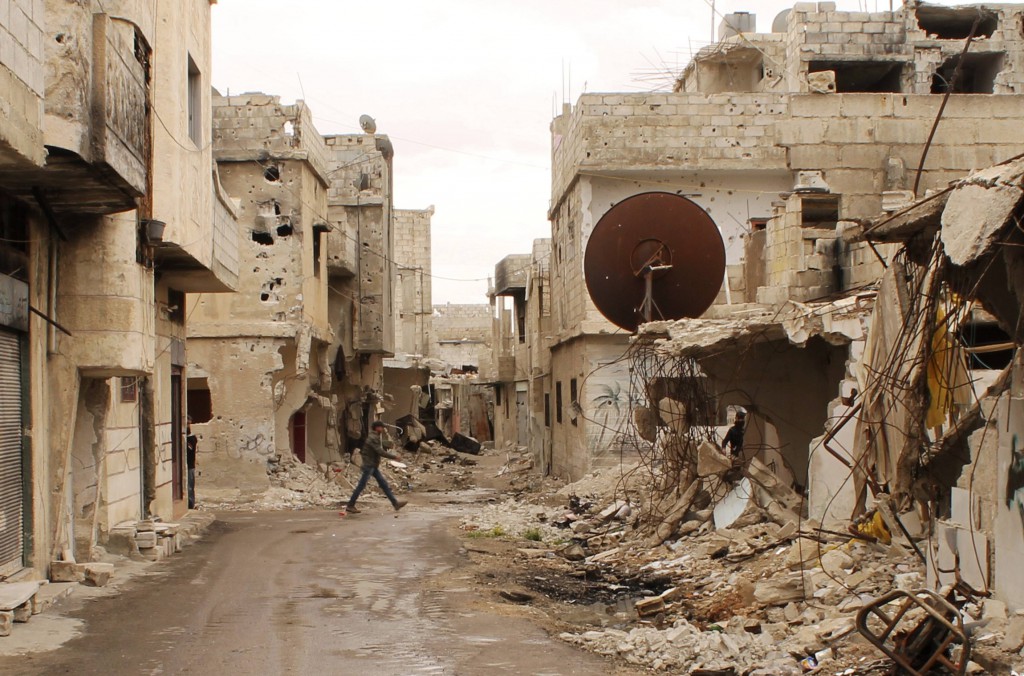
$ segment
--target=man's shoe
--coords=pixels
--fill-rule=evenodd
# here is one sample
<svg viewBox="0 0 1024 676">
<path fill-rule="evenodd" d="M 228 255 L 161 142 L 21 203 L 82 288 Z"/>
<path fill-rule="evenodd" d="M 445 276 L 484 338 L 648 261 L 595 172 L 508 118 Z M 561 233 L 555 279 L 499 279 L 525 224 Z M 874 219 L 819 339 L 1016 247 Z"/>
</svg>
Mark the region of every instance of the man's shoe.
<svg viewBox="0 0 1024 676">
<path fill-rule="evenodd" d="M 360 511 L 356 506 L 352 505 L 349 505 L 345 507 L 345 511 L 348 513 L 355 514 L 361 513 L 361 509 Z"/>
<path fill-rule="evenodd" d="M 398 499 L 394 504 L 395 511 L 398 511 L 408 504 L 408 500 Z"/>
</svg>

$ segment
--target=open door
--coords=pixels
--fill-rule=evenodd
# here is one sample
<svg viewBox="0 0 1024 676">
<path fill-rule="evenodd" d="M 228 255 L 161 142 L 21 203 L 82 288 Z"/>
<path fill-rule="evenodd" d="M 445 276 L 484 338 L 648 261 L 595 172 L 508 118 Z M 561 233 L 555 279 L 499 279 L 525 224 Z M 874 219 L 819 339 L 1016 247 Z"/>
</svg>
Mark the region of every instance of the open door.
<svg viewBox="0 0 1024 676">
<path fill-rule="evenodd" d="M 292 417 L 290 421 L 290 431 L 292 452 L 299 461 L 305 463 L 306 461 L 306 416 L 305 411 L 297 411 Z"/>
</svg>

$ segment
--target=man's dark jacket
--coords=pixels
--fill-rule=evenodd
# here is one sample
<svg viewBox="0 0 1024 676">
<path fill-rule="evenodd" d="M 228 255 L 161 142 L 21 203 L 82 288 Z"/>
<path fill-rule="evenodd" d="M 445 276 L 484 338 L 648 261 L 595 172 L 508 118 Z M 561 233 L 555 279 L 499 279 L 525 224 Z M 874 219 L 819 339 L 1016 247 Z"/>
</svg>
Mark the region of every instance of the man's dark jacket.
<svg viewBox="0 0 1024 676">
<path fill-rule="evenodd" d="M 382 457 L 393 459 L 398 459 L 397 455 L 388 450 L 394 446 L 389 439 L 383 438 L 380 434 L 371 431 L 364 443 L 361 449 L 361 467 L 365 469 L 379 467 L 380 463 Z"/>
</svg>

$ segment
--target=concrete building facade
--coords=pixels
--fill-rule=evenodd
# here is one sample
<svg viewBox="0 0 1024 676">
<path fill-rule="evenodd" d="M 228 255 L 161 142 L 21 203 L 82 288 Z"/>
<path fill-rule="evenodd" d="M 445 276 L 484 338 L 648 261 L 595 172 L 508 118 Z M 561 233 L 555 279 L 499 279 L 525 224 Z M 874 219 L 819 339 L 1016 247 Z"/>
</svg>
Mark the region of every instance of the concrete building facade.
<svg viewBox="0 0 1024 676">
<path fill-rule="evenodd" d="M 899 206 L 968 172 L 1014 156 L 1024 148 L 1019 118 L 1022 109 L 1020 7 L 986 6 L 975 39 L 955 81 L 952 74 L 977 11 L 909 5 L 892 12 L 838 12 L 834 3 L 800 3 L 776 21 L 771 33 L 737 32 L 738 17 L 726 17 L 719 42 L 702 50 L 680 76 L 673 93 L 586 94 L 552 122 L 552 380 L 554 417 L 551 471 L 574 479 L 604 459 L 619 460 L 621 449 L 609 443 L 625 425 L 638 393 L 629 391 L 626 335 L 600 315 L 588 296 L 583 275 L 583 255 L 594 226 L 611 206 L 632 195 L 653 190 L 683 194 L 712 217 L 722 234 L 728 267 L 725 286 L 709 316 L 726 316 L 745 302 L 770 308 L 849 291 L 879 278 L 883 267 L 867 244 L 842 241 L 843 223 L 858 222 Z M 806 465 L 806 444 L 793 454 L 797 466 Z M 729 405 L 756 405 L 737 396 Z M 928 136 L 942 106 L 942 114 L 931 140 Z M 837 397 L 840 382 L 828 385 Z"/>
<path fill-rule="evenodd" d="M 4 400 L 0 500 L 4 513 L 0 575 L 24 566 L 45 575 L 51 560 L 74 558 L 90 560 L 118 523 L 154 515 L 170 520 L 185 511 L 184 386 L 187 378 L 185 292 L 219 293 L 232 290 L 239 278 L 234 213 L 218 192 L 210 140 L 210 0 L 183 2 L 18 2 L 0 17 L 4 42 L 0 72 L 4 119 L 0 126 L 0 188 L 3 192 L 4 319 L 5 358 L 22 362 L 0 389 L 22 393 L 19 402 Z"/>
<path fill-rule="evenodd" d="M 326 426 L 327 415 L 313 416 L 313 409 L 331 409 L 332 368 L 328 354 L 335 337 L 328 320 L 328 284 L 324 241 L 327 230 L 327 150 L 305 104 L 282 105 L 278 98 L 258 93 L 215 98 L 213 102 L 214 150 L 224 191 L 237 200 L 242 273 L 236 294 L 189 296 L 191 362 L 188 398 L 194 433 L 201 437 L 199 459 L 204 471 L 199 495 L 212 496 L 220 491 L 261 492 L 269 486 L 265 464 L 269 456 L 287 452 L 304 461 L 308 456 L 323 459 L 330 449 L 338 452 L 334 429 Z"/>
</svg>

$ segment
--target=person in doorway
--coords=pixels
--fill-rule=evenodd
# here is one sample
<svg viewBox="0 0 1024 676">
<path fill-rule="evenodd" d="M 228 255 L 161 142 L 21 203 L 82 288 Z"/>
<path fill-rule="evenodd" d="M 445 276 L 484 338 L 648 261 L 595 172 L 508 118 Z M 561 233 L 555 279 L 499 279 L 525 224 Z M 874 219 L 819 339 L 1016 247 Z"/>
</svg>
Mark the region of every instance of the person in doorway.
<svg viewBox="0 0 1024 676">
<path fill-rule="evenodd" d="M 186 440 L 187 489 L 187 500 L 189 509 L 195 509 L 195 485 L 196 455 L 198 440 L 196 435 L 192 434 L 191 427 L 191 417 L 187 417 Z"/>
<path fill-rule="evenodd" d="M 729 428 L 723 441 L 723 446 L 728 448 L 733 459 L 742 459 L 746 413 L 742 409 L 736 410 L 733 426 Z"/>
<path fill-rule="evenodd" d="M 407 504 L 406 500 L 397 499 L 379 468 L 381 458 L 399 459 L 391 450 L 394 444 L 386 435 L 384 422 L 374 421 L 371 425 L 371 430 L 361 449 L 361 462 L 362 472 L 359 480 L 345 508 L 348 513 L 357 513 L 361 511 L 356 506 L 356 501 L 368 482 L 370 477 L 374 478 L 391 503 L 395 510 L 399 510 Z"/>
</svg>

